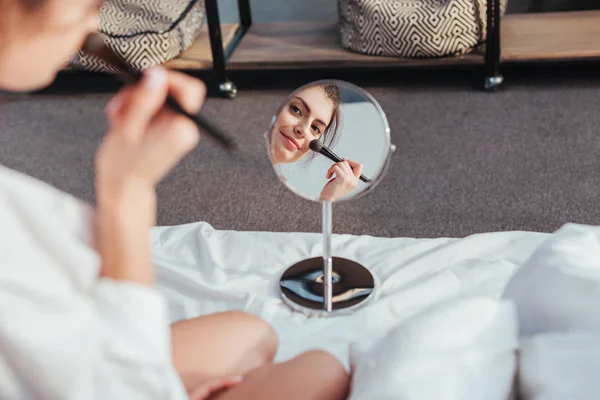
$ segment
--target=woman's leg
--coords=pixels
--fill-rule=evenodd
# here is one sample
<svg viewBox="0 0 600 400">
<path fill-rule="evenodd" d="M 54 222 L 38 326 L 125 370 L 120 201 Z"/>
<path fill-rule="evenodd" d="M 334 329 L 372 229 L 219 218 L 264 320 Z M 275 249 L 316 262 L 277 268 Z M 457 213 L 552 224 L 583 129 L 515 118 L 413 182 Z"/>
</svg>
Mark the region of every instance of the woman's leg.
<svg viewBox="0 0 600 400">
<path fill-rule="evenodd" d="M 224 312 L 174 323 L 171 328 L 173 359 L 174 364 L 187 390 L 191 390 L 201 383 L 221 378 L 244 375 L 254 369 L 271 362 L 276 352 L 278 344 L 276 335 L 272 328 L 264 321 L 252 315 L 241 312 Z"/>
<path fill-rule="evenodd" d="M 267 364 L 252 371 L 246 375 L 241 383 L 234 387 L 214 396 L 209 400 L 248 400 L 252 399 L 269 400 L 345 400 L 349 394 L 350 377 L 335 357 L 323 351 L 309 351 L 292 360 L 279 364 Z"/>
</svg>

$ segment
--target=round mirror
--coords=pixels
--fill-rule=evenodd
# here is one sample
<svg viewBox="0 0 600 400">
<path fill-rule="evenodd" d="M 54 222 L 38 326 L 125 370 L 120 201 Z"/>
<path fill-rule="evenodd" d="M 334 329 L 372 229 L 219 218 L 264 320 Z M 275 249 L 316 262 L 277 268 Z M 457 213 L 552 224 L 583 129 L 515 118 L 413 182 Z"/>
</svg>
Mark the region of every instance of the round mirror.
<svg viewBox="0 0 600 400">
<path fill-rule="evenodd" d="M 292 191 L 303 198 L 315 201 L 339 201 L 357 198 L 377 185 L 383 176 L 392 150 L 389 127 L 384 112 L 374 98 L 361 88 L 347 82 L 332 80 L 314 82 L 299 88 L 291 94 L 276 112 L 267 135 L 268 152 L 272 164 L 279 178 Z"/>
</svg>

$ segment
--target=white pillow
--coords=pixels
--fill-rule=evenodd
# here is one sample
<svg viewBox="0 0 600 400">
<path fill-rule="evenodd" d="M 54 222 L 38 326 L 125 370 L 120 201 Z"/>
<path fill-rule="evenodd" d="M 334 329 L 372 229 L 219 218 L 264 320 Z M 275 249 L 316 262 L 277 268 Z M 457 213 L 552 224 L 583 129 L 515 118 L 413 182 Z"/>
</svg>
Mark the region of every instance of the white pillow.
<svg viewBox="0 0 600 400">
<path fill-rule="evenodd" d="M 514 300 L 517 310 L 521 335 L 525 336 L 548 332 L 564 332 L 576 330 L 592 330 L 600 333 L 600 227 L 569 224 L 563 227 L 548 239 L 515 274 L 506 286 L 503 297 Z"/>
<path fill-rule="evenodd" d="M 523 400 L 595 400 L 600 399 L 600 385 L 598 381 L 600 374 L 600 335 L 588 333 L 555 333 L 536 335 L 522 340 L 520 355 L 519 380 L 519 390 Z"/>
<path fill-rule="evenodd" d="M 515 371 L 517 340 L 516 314 L 512 302 L 495 300 L 484 297 L 473 297 L 455 300 L 432 308 L 402 323 L 388 332 L 384 337 L 351 345 L 350 358 L 353 375 L 352 389 L 349 400 L 430 400 L 434 399 L 453 400 L 504 400 L 510 397 Z"/>
</svg>

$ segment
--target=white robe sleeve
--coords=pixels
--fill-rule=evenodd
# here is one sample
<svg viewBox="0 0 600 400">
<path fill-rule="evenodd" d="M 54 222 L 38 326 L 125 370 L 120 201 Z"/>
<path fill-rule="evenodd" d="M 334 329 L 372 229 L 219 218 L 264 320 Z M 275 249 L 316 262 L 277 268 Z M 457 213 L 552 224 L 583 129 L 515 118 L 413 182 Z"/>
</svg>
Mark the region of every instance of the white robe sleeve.
<svg viewBox="0 0 600 400">
<path fill-rule="evenodd" d="M 187 398 L 184 388 L 172 365 L 169 323 L 166 302 L 155 289 L 138 284 L 99 278 L 99 257 L 93 246 L 94 211 L 76 199 L 35 180 L 0 166 L 0 399 L 5 400 L 178 400 Z"/>
<path fill-rule="evenodd" d="M 0 378 L 0 397 L 4 399 L 67 399 L 77 400 L 110 399 L 144 400 L 185 398 L 185 392 L 171 366 L 170 334 L 165 302 L 154 289 L 131 283 L 100 279 L 92 293 L 68 293 L 62 297 L 47 297 L 24 286 L 0 284 L 0 365 L 0 371 L 11 371 L 12 377 L 6 374 Z"/>
</svg>

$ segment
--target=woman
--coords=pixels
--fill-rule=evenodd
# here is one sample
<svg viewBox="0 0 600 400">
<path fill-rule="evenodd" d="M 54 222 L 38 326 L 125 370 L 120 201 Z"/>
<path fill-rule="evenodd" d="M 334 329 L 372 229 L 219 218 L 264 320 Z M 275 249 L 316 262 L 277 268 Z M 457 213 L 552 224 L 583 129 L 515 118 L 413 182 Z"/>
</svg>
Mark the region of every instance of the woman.
<svg viewBox="0 0 600 400">
<path fill-rule="evenodd" d="M 125 87 L 106 107 L 110 128 L 96 156 L 96 209 L 93 213 L 82 203 L 22 174 L 0 167 L 0 391 L 2 399 L 225 399 L 343 399 L 348 389 L 348 375 L 331 355 L 316 350 L 279 365 L 270 364 L 278 347 L 272 329 L 258 318 L 239 312 L 221 313 L 168 325 L 164 301 L 153 287 L 154 279 L 149 246 L 150 230 L 155 223 L 156 211 L 155 186 L 176 163 L 198 143 L 198 133 L 193 123 L 162 108 L 168 91 L 175 96 L 189 112 L 199 112 L 206 92 L 202 83 L 184 75 L 152 67 L 138 85 Z M 97 0 L 0 0 L 0 90 L 27 91 L 44 87 L 52 81 L 67 59 L 80 47 L 86 35 L 96 29 Z"/>
<path fill-rule="evenodd" d="M 274 122 L 270 135 L 271 159 L 274 166 L 281 164 L 298 162 L 307 156 L 312 157 L 315 153 L 311 152 L 309 145 L 312 140 L 319 139 L 327 146 L 331 146 L 336 140 L 340 123 L 339 96 L 339 88 L 335 85 L 327 84 L 311 86 L 296 93 L 283 105 Z M 330 179 L 323 189 L 320 194 L 320 201 L 334 201 L 343 197 L 353 190 L 357 185 L 363 168 L 362 164 L 344 158 L 344 161 L 333 164 L 326 172 L 326 179 Z"/>
</svg>

